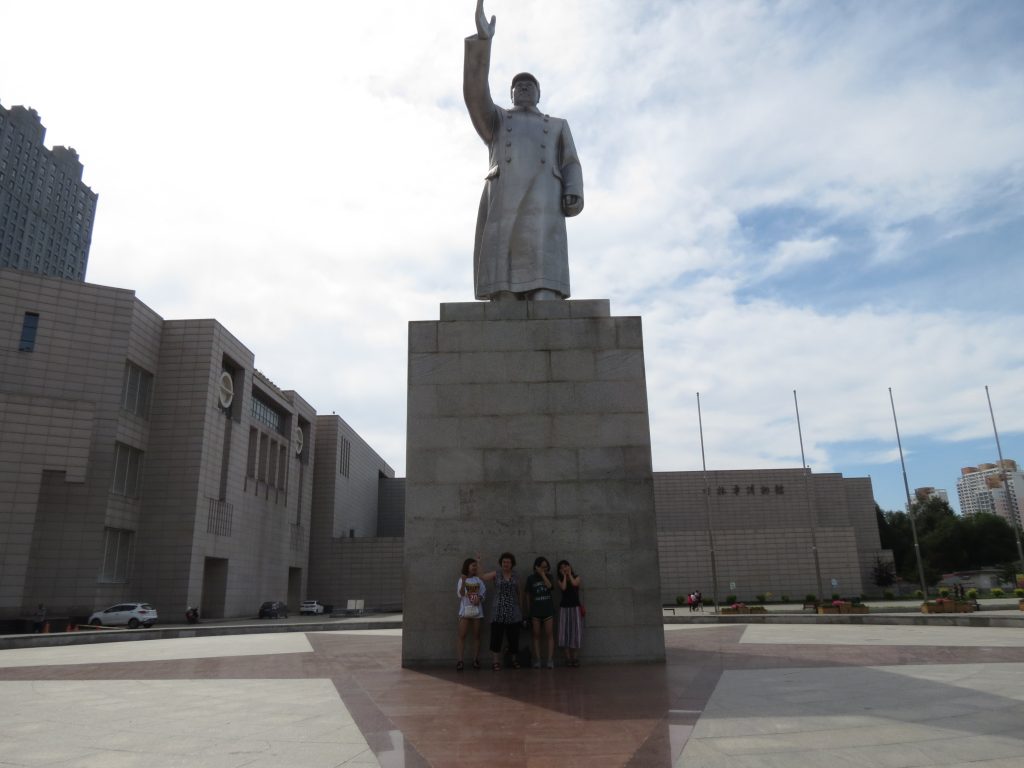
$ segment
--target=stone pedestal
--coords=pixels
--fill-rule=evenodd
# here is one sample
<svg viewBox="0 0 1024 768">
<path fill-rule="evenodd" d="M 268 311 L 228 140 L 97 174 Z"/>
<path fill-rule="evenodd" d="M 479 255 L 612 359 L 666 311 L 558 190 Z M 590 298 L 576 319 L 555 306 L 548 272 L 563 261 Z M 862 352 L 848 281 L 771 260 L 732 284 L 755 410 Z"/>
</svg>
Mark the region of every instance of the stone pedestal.
<svg viewBox="0 0 1024 768">
<path fill-rule="evenodd" d="M 587 662 L 662 662 L 664 655 L 648 414 L 640 317 L 610 317 L 608 300 L 442 304 L 440 322 L 410 322 L 403 642 L 404 666 L 453 664 L 457 622 L 456 584 L 463 559 L 482 553 L 484 570 L 495 570 L 500 552 L 513 551 L 524 583 L 536 556 L 569 560 L 583 579 L 583 598 L 587 611 L 582 657 Z M 488 620 L 484 620 L 482 659 L 487 661 Z"/>
</svg>

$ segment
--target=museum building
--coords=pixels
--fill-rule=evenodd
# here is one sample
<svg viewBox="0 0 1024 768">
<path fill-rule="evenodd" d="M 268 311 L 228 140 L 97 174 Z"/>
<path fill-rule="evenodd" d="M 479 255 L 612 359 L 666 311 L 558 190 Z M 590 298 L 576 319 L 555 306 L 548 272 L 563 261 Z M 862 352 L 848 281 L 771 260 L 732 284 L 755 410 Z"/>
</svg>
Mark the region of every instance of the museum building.
<svg viewBox="0 0 1024 768">
<path fill-rule="evenodd" d="M 216 320 L 164 320 L 130 291 L 0 268 L 0 619 L 13 619 L 43 602 L 53 614 L 80 616 L 117 602 L 140 600 L 151 603 L 169 620 L 196 604 L 209 617 L 254 615 L 262 600 L 283 600 L 296 607 L 312 583 L 325 596 L 330 579 L 310 576 L 311 563 L 348 553 L 342 546 L 310 546 L 311 529 L 326 538 L 359 535 L 375 542 L 378 522 L 378 485 L 395 472 L 337 416 L 319 416 L 297 392 L 280 388 L 254 367 L 254 354 Z M 313 486 L 316 449 L 333 462 L 327 497 Z M 324 510 L 323 520 L 312 520 L 317 509 Z"/>
<path fill-rule="evenodd" d="M 360 599 L 367 610 L 401 609 L 405 481 L 340 416 L 319 414 L 295 391 L 281 389 L 255 367 L 255 355 L 216 320 L 164 320 L 130 291 L 0 268 L 0 620 L 24 616 L 40 601 L 57 614 L 80 616 L 116 602 L 144 599 L 170 619 L 194 604 L 208 617 L 252 616 L 265 600 L 282 600 L 294 607 L 309 597 L 339 607 Z M 731 593 L 748 601 L 761 592 L 801 599 L 806 593 L 830 592 L 851 595 L 872 592 L 872 569 L 892 554 L 880 548 L 870 479 L 805 473 L 797 468 L 700 472 L 654 472 L 653 477 L 662 603 L 695 589 L 712 596 L 711 549 L 715 550 L 720 599 Z"/>
</svg>

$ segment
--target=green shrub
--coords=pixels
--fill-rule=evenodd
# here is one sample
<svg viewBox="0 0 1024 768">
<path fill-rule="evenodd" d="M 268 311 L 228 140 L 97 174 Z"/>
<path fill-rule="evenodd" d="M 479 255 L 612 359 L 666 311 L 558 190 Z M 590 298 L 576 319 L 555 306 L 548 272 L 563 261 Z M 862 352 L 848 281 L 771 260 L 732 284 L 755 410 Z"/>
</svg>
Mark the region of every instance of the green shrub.
<svg viewBox="0 0 1024 768">
<path fill-rule="evenodd" d="M 837 600 L 841 599 L 840 594 L 838 593 L 832 593 L 831 598 L 833 600 Z"/>
<path fill-rule="evenodd" d="M 812 603 L 817 602 L 817 595 L 809 593 L 805 595 L 804 602 L 808 603 Z"/>
<path fill-rule="evenodd" d="M 677 606 L 681 606 L 686 604 L 686 596 L 678 595 L 675 600 Z"/>
<path fill-rule="evenodd" d="M 883 598 L 886 600 L 895 600 L 895 594 L 890 590 L 885 590 L 883 593 Z"/>
<path fill-rule="evenodd" d="M 781 603 L 786 604 L 791 603 L 790 598 L 788 595 L 782 594 L 780 600 Z M 1021 596 L 1024 597 L 1024 595 Z"/>
<path fill-rule="evenodd" d="M 733 594 L 730 594 L 725 597 L 725 601 L 724 601 L 726 605 L 731 605 L 737 603 L 737 595 Z"/>
<path fill-rule="evenodd" d="M 948 588 L 944 587 L 939 589 L 939 595 L 944 598 L 948 598 L 950 595 L 950 591 Z"/>
<path fill-rule="evenodd" d="M 916 590 L 914 594 L 915 598 L 919 599 L 923 599 L 924 598 L 924 594 L 922 590 Z"/>
<path fill-rule="evenodd" d="M 993 598 L 999 598 L 1003 597 L 1005 593 L 1003 589 L 996 587 L 990 590 L 990 593 Z"/>
<path fill-rule="evenodd" d="M 764 593 L 760 593 L 755 596 L 758 603 L 763 604 L 767 601 L 767 595 Z"/>
<path fill-rule="evenodd" d="M 966 597 L 970 600 L 975 600 L 978 598 L 979 592 L 977 588 L 971 588 L 966 591 Z"/>
<path fill-rule="evenodd" d="M 1014 595 L 1019 598 L 1024 598 L 1024 588 L 1015 588 L 1014 591 Z"/>
</svg>

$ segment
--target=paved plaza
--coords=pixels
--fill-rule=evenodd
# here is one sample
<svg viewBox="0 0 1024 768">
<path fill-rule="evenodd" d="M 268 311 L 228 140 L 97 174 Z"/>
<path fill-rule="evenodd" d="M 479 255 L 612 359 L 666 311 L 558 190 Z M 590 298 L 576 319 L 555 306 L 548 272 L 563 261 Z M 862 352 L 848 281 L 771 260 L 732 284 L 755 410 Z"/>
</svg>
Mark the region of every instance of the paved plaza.
<svg viewBox="0 0 1024 768">
<path fill-rule="evenodd" d="M 0 650 L 0 766 L 148 767 L 364 766 L 535 767 L 667 766 L 741 768 L 968 766 L 975 768 L 1024 767 L 1024 629 L 944 626 L 733 624 L 667 624 L 667 664 L 506 671 L 442 669 L 419 671 L 401 669 L 401 629 L 234 635 Z"/>
</svg>

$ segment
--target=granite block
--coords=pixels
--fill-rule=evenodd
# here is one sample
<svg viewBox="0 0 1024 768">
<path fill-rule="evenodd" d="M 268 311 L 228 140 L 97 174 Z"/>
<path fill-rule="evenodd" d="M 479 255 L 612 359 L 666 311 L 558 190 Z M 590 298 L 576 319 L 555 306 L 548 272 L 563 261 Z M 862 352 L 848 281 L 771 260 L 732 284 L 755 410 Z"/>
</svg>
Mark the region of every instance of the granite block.
<svg viewBox="0 0 1024 768">
<path fill-rule="evenodd" d="M 550 352 L 551 378 L 555 381 L 591 381 L 595 379 L 595 353 L 590 350 L 571 349 L 573 350 L 555 350 Z"/>
<path fill-rule="evenodd" d="M 435 467 L 435 480 L 440 483 L 462 483 L 481 482 L 485 480 L 484 472 L 483 451 L 478 449 L 457 448 L 455 449 L 441 449 L 433 451 L 433 463 Z"/>
<path fill-rule="evenodd" d="M 437 342 L 437 323 L 433 322 L 424 322 L 411 322 L 409 325 L 409 349 L 410 353 L 432 353 L 438 351 Z"/>
<path fill-rule="evenodd" d="M 485 303 L 485 318 L 488 320 L 524 320 L 528 319 L 528 315 L 529 305 L 534 302 L 518 301 L 498 301 Z"/>
<path fill-rule="evenodd" d="M 553 425 L 551 416 L 543 414 L 527 414 L 525 415 L 513 415 L 504 419 L 506 426 L 506 444 L 512 448 L 524 448 L 541 449 L 552 444 L 552 435 Z"/>
<path fill-rule="evenodd" d="M 643 346 L 642 327 L 641 317 L 616 317 L 617 341 L 617 348 L 622 349 L 637 349 L 642 350 Z"/>
<path fill-rule="evenodd" d="M 484 410 L 483 401 L 484 393 L 481 385 L 461 383 L 435 387 L 435 401 L 436 415 L 443 416 L 474 416 L 482 414 Z M 415 405 L 410 398 L 409 405 L 410 409 Z"/>
<path fill-rule="evenodd" d="M 483 451 L 484 469 L 484 481 L 488 483 L 499 482 L 517 482 L 529 479 L 531 475 L 532 452 L 527 450 L 515 450 L 493 449 Z"/>
<path fill-rule="evenodd" d="M 602 350 L 595 353 L 595 371 L 597 380 L 617 380 L 642 381 L 644 377 L 644 361 L 642 349 L 612 349 L 610 350 Z"/>
<path fill-rule="evenodd" d="M 575 481 L 579 479 L 578 455 L 576 449 L 554 448 L 543 448 L 534 452 L 534 456 L 531 468 L 531 479 L 536 482 L 554 482 Z M 556 486 L 556 515 L 561 505 L 558 495 L 558 486 Z"/>
<path fill-rule="evenodd" d="M 421 353 L 411 353 L 409 357 L 409 386 L 428 384 L 462 384 L 461 362 L 458 355 L 454 354 Z"/>
<path fill-rule="evenodd" d="M 480 321 L 485 319 L 485 313 L 488 302 L 459 302 L 457 303 L 441 303 L 439 317 L 442 322 L 461 321 Z"/>
</svg>

